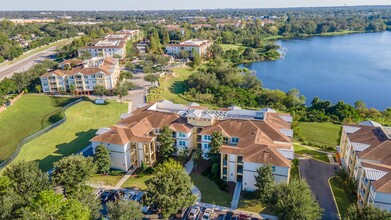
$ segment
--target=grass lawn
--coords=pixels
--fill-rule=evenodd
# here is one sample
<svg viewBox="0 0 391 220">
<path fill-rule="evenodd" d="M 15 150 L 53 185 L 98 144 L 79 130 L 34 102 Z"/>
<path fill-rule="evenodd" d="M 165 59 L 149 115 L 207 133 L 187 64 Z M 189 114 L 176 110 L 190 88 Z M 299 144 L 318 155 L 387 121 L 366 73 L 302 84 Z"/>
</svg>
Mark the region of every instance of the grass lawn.
<svg viewBox="0 0 391 220">
<path fill-rule="evenodd" d="M 261 202 L 257 199 L 251 199 L 241 198 L 239 202 L 238 209 L 246 211 L 259 213 L 264 211 L 266 207 L 263 206 Z"/>
<path fill-rule="evenodd" d="M 245 46 L 232 44 L 220 44 L 221 48 L 222 46 L 223 51 L 226 51 L 232 49 L 240 51 L 238 52 L 243 52 L 246 48 Z"/>
<path fill-rule="evenodd" d="M 323 161 L 327 163 L 329 163 L 329 158 L 328 160 L 327 154 L 318 152 L 313 150 L 311 150 L 302 146 L 294 144 L 294 148 L 295 154 L 308 156 L 313 158 L 316 159 Z"/>
<path fill-rule="evenodd" d="M 142 190 L 146 190 L 147 189 L 146 182 L 147 181 L 153 177 L 153 175 L 147 175 L 140 177 L 136 176 L 132 176 L 126 180 L 124 184 L 123 183 L 122 188 L 138 188 Z"/>
<path fill-rule="evenodd" d="M 94 174 L 88 181 L 88 183 L 92 184 L 108 186 L 116 186 L 116 184 L 120 181 L 123 176 L 123 175 L 118 176 L 104 175 L 98 174 Z"/>
<path fill-rule="evenodd" d="M 343 187 L 342 187 L 335 181 L 335 177 L 334 177 L 330 179 L 329 182 L 331 186 L 333 194 L 335 198 L 337 207 L 341 215 L 344 216 L 347 210 L 348 206 L 355 202 L 354 201 L 351 195 L 345 191 Z"/>
<path fill-rule="evenodd" d="M 115 102 L 110 102 L 106 105 L 96 105 L 91 102 L 85 101 L 71 107 L 65 112 L 67 119 L 64 123 L 25 145 L 22 149 L 16 160 L 38 161 L 41 169 L 48 170 L 52 167 L 53 163 L 61 158 L 78 152 L 90 144 L 89 140 L 94 137 L 97 130 L 102 127 L 108 127 L 114 124 L 119 120 L 119 116 L 127 111 L 127 104 L 123 104 Z"/>
<path fill-rule="evenodd" d="M 304 138 L 304 139 L 317 145 L 322 145 L 335 149 L 336 145 L 338 145 L 338 140 L 340 136 L 339 132 L 340 134 L 341 125 L 338 125 L 330 123 L 305 122 L 301 123 L 300 124 L 300 130 Z"/>
<path fill-rule="evenodd" d="M 0 114 L 0 161 L 4 160 L 10 156 L 15 150 L 19 142 L 24 138 L 50 125 L 49 117 L 61 109 L 61 107 L 67 104 L 71 100 L 68 98 L 62 98 L 31 94 L 26 94 L 14 104 Z"/>
<path fill-rule="evenodd" d="M 232 195 L 227 192 L 221 191 L 215 183 L 211 180 L 199 174 L 193 173 L 190 174 L 192 180 L 194 184 L 201 192 L 201 201 L 207 203 L 208 203 L 229 207 L 231 206 L 232 196 L 234 195 Z"/>
</svg>

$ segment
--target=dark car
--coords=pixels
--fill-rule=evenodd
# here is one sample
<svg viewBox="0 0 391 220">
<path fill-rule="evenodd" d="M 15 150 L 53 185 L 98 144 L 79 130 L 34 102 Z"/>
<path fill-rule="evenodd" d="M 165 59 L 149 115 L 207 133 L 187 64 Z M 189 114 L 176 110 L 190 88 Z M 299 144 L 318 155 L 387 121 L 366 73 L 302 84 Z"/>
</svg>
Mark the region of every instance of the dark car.
<svg viewBox="0 0 391 220">
<path fill-rule="evenodd" d="M 106 203 L 110 198 L 111 197 L 113 196 L 114 192 L 115 191 L 104 191 L 104 192 L 100 194 L 101 201 L 102 203 Z"/>
<path fill-rule="evenodd" d="M 235 219 L 234 214 L 233 212 L 229 211 L 225 214 L 224 220 L 230 220 Z"/>
<path fill-rule="evenodd" d="M 175 218 L 178 219 L 184 219 L 185 217 L 186 212 L 188 208 L 185 208 L 178 210 L 176 214 L 175 213 Z"/>
</svg>

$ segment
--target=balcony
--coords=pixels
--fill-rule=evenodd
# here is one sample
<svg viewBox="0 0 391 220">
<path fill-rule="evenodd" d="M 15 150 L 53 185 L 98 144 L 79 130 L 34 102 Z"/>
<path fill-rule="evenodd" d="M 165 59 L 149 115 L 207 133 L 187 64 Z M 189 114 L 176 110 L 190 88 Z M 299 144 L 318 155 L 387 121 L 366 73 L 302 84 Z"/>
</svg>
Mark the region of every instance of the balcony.
<svg viewBox="0 0 391 220">
<path fill-rule="evenodd" d="M 202 136 L 198 135 L 196 141 L 197 142 L 202 142 Z"/>
<path fill-rule="evenodd" d="M 243 168 L 241 167 L 237 169 L 237 174 L 238 174 L 242 175 L 243 173 Z"/>
<path fill-rule="evenodd" d="M 223 166 L 227 166 L 227 161 L 225 159 L 223 162 Z"/>
<path fill-rule="evenodd" d="M 243 164 L 243 157 L 238 157 L 237 162 L 239 164 Z"/>
<path fill-rule="evenodd" d="M 225 175 L 227 175 L 227 170 L 225 168 L 223 171 L 223 175 L 227 176 Z"/>
</svg>

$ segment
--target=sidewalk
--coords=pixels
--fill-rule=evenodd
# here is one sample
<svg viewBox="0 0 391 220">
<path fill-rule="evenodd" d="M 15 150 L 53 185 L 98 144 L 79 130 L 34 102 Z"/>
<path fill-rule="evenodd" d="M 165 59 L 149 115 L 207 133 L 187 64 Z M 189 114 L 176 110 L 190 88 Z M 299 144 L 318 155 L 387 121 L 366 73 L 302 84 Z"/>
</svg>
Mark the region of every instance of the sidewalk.
<svg viewBox="0 0 391 220">
<path fill-rule="evenodd" d="M 129 170 L 122 178 L 117 184 L 114 188 L 121 188 L 121 186 L 125 183 L 128 178 L 130 178 L 130 177 L 136 169 L 137 168 L 133 168 Z"/>
<path fill-rule="evenodd" d="M 297 144 L 308 149 L 321 153 L 327 154 L 327 156 L 331 165 L 339 165 L 334 159 L 332 155 L 333 153 L 325 151 L 319 150 L 309 146 L 303 145 L 299 143 L 295 143 L 293 144 Z"/>
</svg>

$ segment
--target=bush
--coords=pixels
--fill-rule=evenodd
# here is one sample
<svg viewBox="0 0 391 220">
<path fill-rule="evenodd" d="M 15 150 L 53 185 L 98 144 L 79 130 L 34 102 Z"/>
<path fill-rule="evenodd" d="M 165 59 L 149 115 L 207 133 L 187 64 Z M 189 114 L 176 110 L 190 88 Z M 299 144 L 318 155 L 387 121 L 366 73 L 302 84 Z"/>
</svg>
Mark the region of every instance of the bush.
<svg viewBox="0 0 391 220">
<path fill-rule="evenodd" d="M 220 190 L 227 192 L 229 191 L 229 188 L 227 182 L 221 179 L 220 180 L 219 172 L 216 174 L 212 173 L 212 166 L 209 167 L 203 171 L 202 172 L 201 174 L 206 177 L 213 181 L 218 186 Z"/>
<path fill-rule="evenodd" d="M 63 111 L 60 111 L 50 116 L 48 120 L 51 124 L 53 124 L 63 119 L 64 118 L 64 114 Z"/>
<path fill-rule="evenodd" d="M 121 170 L 112 169 L 109 171 L 109 175 L 114 176 L 121 176 L 125 174 L 125 172 Z"/>
</svg>

